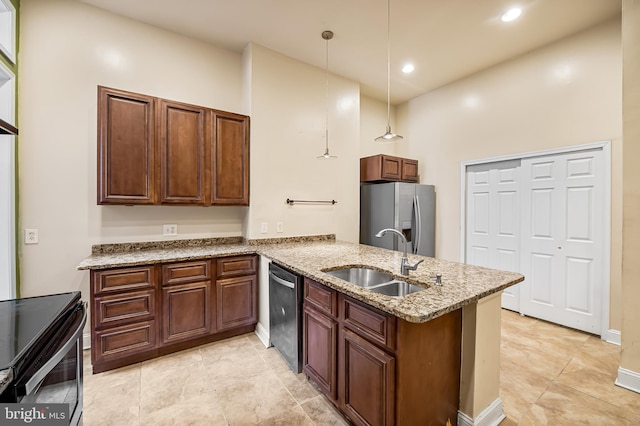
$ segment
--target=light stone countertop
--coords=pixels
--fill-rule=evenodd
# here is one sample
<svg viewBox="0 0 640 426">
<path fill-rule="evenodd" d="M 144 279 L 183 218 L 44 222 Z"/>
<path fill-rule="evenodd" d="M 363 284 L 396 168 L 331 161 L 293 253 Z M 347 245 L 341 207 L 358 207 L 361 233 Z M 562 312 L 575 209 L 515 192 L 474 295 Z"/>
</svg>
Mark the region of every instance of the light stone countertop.
<svg viewBox="0 0 640 426">
<path fill-rule="evenodd" d="M 524 280 L 521 274 L 491 269 L 415 255 L 408 255 L 411 263 L 424 259 L 415 272 L 411 271 L 409 277 L 400 275 L 399 269 L 402 253 L 365 245 L 318 238 L 323 241 L 305 241 L 301 238 L 292 238 L 285 242 L 239 243 L 235 241 L 228 243 L 186 247 L 161 248 L 115 253 L 101 253 L 94 248 L 94 254 L 81 262 L 77 269 L 100 269 L 158 263 L 247 254 L 259 254 L 289 269 L 398 317 L 411 322 L 425 322 L 474 302 Z M 402 297 L 386 296 L 370 291 L 327 274 L 323 271 L 354 266 L 364 266 L 391 273 L 398 279 L 428 288 Z M 442 274 L 442 286 L 433 286 L 435 273 Z"/>
</svg>

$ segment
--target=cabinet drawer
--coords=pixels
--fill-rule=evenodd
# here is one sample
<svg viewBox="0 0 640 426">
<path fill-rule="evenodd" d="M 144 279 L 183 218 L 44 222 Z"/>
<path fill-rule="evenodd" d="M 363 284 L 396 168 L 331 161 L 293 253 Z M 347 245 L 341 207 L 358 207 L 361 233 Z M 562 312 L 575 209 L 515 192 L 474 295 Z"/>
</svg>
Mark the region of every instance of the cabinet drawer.
<svg viewBox="0 0 640 426">
<path fill-rule="evenodd" d="M 211 277 L 209 261 L 198 261 L 196 262 L 189 262 L 170 264 L 162 266 L 162 281 L 163 285 L 180 284 L 190 282 L 207 280 Z"/>
<path fill-rule="evenodd" d="M 216 272 L 218 278 L 221 278 L 234 276 L 249 275 L 255 274 L 257 270 L 257 258 L 254 254 L 249 256 L 237 256 L 217 259 L 217 267 Z"/>
<path fill-rule="evenodd" d="M 396 349 L 396 318 L 355 300 L 341 296 L 344 315 L 344 325 L 372 342 L 380 344 L 392 350 Z"/>
<path fill-rule="evenodd" d="M 156 333 L 157 333 L 155 320 L 151 320 L 119 327 L 111 328 L 101 331 L 96 332 L 94 340 L 95 349 L 92 350 L 93 359 L 93 363 L 112 360 L 143 352 L 156 348 Z"/>
<path fill-rule="evenodd" d="M 119 295 L 112 295 L 95 298 L 93 307 L 94 323 L 96 328 L 102 328 L 108 326 L 116 326 L 127 322 L 136 321 L 149 320 L 155 318 L 155 290 L 149 290 L 140 292 L 131 292 Z"/>
<path fill-rule="evenodd" d="M 310 304 L 320 311 L 337 318 L 337 293 L 336 291 L 309 279 L 305 278 L 304 283 L 304 298 L 305 302 Z"/>
<path fill-rule="evenodd" d="M 94 271 L 92 273 L 92 277 L 94 294 L 108 293 L 112 293 L 131 290 L 140 290 L 154 288 L 154 266 L 145 266 L 139 267 L 117 269 Z"/>
</svg>

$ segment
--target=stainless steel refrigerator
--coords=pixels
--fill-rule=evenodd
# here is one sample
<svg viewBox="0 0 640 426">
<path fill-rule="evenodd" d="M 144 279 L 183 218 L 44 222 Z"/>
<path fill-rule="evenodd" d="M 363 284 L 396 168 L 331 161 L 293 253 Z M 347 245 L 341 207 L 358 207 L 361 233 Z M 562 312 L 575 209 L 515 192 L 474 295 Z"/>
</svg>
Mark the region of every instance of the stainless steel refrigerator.
<svg viewBox="0 0 640 426">
<path fill-rule="evenodd" d="M 395 183 L 361 184 L 360 193 L 360 243 L 400 251 L 404 248 L 400 238 L 389 232 L 381 238 L 374 237 L 377 232 L 385 228 L 393 228 L 403 233 L 407 239 L 408 243 L 407 250 L 411 253 L 433 257 L 435 256 L 435 190 L 433 185 L 393 182 Z"/>
</svg>

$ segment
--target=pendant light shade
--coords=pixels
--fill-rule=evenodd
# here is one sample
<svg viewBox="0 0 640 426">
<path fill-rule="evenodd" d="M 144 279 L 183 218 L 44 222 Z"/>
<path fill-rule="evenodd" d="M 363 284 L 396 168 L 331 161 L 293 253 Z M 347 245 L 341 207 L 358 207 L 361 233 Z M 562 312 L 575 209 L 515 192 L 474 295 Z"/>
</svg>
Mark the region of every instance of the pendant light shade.
<svg viewBox="0 0 640 426">
<path fill-rule="evenodd" d="M 318 159 L 337 159 L 337 156 L 331 155 L 329 152 L 329 134 L 328 130 L 329 112 L 329 73 L 328 69 L 329 65 L 329 40 L 333 39 L 334 33 L 328 30 L 322 32 L 321 36 L 326 42 L 326 58 L 325 81 L 326 108 L 325 125 L 325 151 L 323 155 L 317 156 Z"/>
<path fill-rule="evenodd" d="M 387 16 L 387 124 L 386 131 L 383 135 L 376 138 L 375 141 L 389 143 L 396 142 L 403 139 L 403 137 L 399 135 L 392 132 L 390 124 L 390 0 L 387 0 L 388 5 Z"/>
</svg>

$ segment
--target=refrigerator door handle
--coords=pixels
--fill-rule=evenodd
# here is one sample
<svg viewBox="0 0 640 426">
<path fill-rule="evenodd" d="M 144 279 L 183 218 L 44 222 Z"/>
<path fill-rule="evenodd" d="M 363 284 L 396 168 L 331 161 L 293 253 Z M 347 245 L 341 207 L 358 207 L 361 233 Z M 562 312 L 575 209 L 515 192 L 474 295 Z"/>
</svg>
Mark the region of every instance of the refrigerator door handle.
<svg viewBox="0 0 640 426">
<path fill-rule="evenodd" d="M 418 195 L 414 195 L 414 209 L 416 228 L 416 235 L 414 239 L 414 246 L 413 253 L 417 255 L 421 239 L 421 232 L 422 228 L 420 206 Z"/>
</svg>

